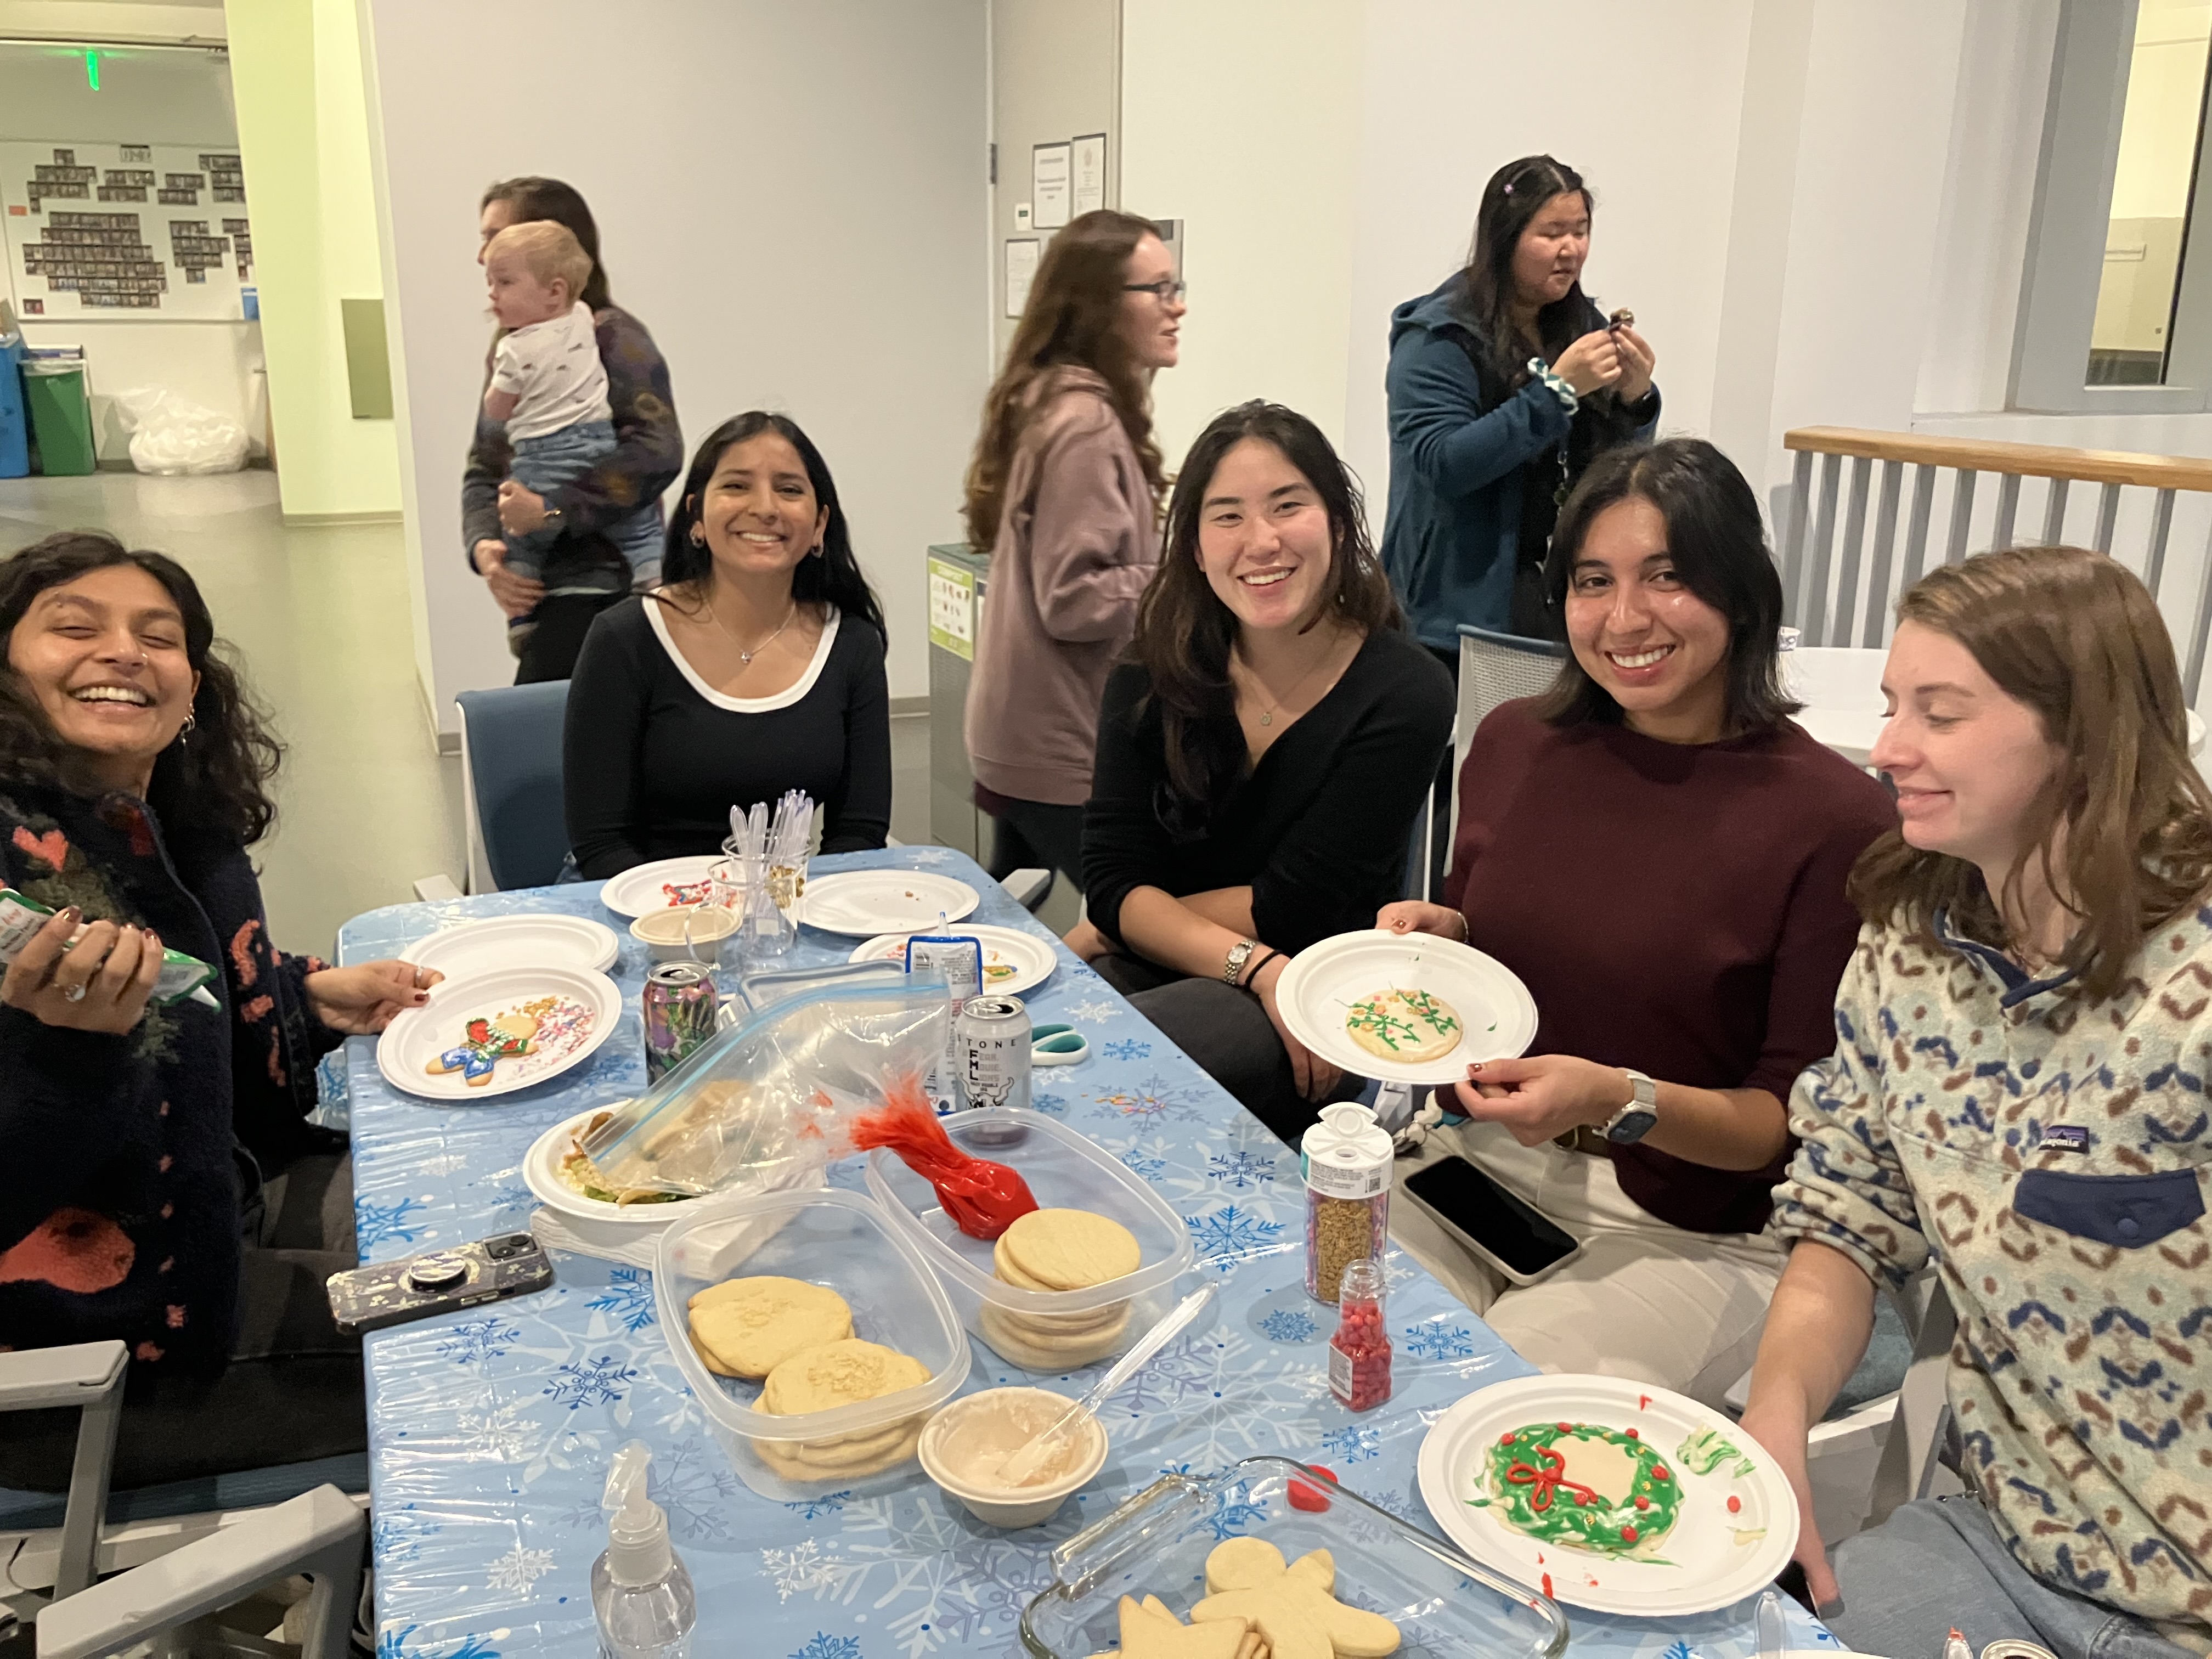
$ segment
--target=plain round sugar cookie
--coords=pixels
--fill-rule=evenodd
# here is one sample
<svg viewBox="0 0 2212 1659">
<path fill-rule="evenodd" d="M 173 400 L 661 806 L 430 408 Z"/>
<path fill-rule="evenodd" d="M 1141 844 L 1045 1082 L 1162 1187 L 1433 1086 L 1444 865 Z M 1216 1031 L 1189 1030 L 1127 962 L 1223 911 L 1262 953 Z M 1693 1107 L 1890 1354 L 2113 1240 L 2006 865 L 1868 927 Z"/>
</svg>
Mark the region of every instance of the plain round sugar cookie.
<svg viewBox="0 0 2212 1659">
<path fill-rule="evenodd" d="M 1447 1003 L 1425 991 L 1388 988 L 1371 993 L 1349 1006 L 1346 1017 L 1346 1033 L 1364 1050 L 1382 1059 L 1405 1063 L 1424 1063 L 1442 1058 L 1459 1045 L 1464 1028 L 1455 1011 Z"/>
<path fill-rule="evenodd" d="M 764 1377 L 786 1358 L 801 1351 L 850 1337 L 853 1328 L 850 1307 L 837 1292 L 806 1281 L 778 1276 L 764 1276 L 729 1280 L 701 1291 L 688 1300 L 690 1332 L 710 1368 L 723 1375 L 755 1379 Z"/>
<path fill-rule="evenodd" d="M 776 1415 L 801 1415 L 878 1397 L 928 1381 L 929 1370 L 921 1362 L 890 1348 L 859 1339 L 845 1338 L 792 1354 L 768 1373 L 759 1409 Z"/>
<path fill-rule="evenodd" d="M 1024 1274 L 1053 1290 L 1080 1290 L 1134 1273 L 1142 1262 L 1141 1249 L 1127 1227 L 1108 1218 L 1079 1209 L 1037 1209 L 1018 1218 L 1001 1237 L 1008 1261 Z"/>
<path fill-rule="evenodd" d="M 1080 1335 L 1066 1335 L 1042 1330 L 1020 1316 L 987 1303 L 981 1307 L 978 1321 L 981 1337 L 993 1350 L 1009 1361 L 1033 1371 L 1056 1375 L 1092 1363 L 1119 1348 L 1129 1321 L 1128 1304 L 1120 1304 L 1120 1312 L 1112 1322 Z"/>
<path fill-rule="evenodd" d="M 752 1440 L 752 1448 L 771 1471 L 784 1480 L 797 1482 L 855 1480 L 888 1469 L 915 1457 L 925 1419 L 916 1417 L 884 1431 L 888 1437 L 866 1450 L 856 1449 L 857 1442 L 819 1448 L 820 1443 L 787 1443 Z"/>
<path fill-rule="evenodd" d="M 1004 1234 L 994 1244 L 994 1275 L 1004 1282 L 1022 1289 L 1037 1291 L 1053 1291 L 1060 1288 L 1044 1283 L 1025 1272 L 1008 1257 Z"/>
</svg>

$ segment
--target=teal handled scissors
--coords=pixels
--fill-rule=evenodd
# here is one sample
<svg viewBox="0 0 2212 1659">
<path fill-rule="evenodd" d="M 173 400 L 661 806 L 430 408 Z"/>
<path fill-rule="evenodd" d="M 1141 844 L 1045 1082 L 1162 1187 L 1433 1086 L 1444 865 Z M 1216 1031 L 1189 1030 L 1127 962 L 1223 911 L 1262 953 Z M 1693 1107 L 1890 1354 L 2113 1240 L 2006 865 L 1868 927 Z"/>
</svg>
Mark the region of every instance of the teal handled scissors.
<svg viewBox="0 0 2212 1659">
<path fill-rule="evenodd" d="M 1075 1027 L 1063 1024 L 1048 1024 L 1034 1028 L 1032 1054 L 1034 1064 L 1039 1066 L 1063 1066 L 1075 1064 L 1086 1058 L 1090 1052 L 1089 1042 Z"/>
</svg>

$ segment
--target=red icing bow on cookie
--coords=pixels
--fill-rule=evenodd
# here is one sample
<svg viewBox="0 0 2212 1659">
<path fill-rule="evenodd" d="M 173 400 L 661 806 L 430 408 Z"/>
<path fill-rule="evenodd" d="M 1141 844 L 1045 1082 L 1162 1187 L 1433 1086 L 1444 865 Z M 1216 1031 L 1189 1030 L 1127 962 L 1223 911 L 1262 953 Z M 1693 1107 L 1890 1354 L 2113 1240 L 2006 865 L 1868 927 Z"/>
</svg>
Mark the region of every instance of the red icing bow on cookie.
<svg viewBox="0 0 2212 1659">
<path fill-rule="evenodd" d="M 1534 1448 L 1539 1463 L 1535 1467 L 1517 1459 L 1509 1466 L 1505 1478 L 1509 1483 L 1535 1487 L 1529 1504 L 1534 1511 L 1541 1512 L 1550 1508 L 1556 1491 L 1563 1488 L 1576 1494 L 1578 1503 L 1587 1505 L 1602 1501 L 1592 1488 L 1564 1478 L 1564 1457 L 1548 1446 Z"/>
</svg>

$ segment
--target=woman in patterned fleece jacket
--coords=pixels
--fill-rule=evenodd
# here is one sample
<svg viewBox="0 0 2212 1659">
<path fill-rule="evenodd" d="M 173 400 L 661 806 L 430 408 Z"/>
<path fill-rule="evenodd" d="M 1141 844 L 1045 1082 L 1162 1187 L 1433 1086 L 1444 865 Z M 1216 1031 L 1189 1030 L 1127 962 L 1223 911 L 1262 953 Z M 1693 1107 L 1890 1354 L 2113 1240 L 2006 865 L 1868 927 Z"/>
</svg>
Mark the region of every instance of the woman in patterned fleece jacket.
<svg viewBox="0 0 2212 1659">
<path fill-rule="evenodd" d="M 1791 1471 L 1803 1514 L 1797 1553 L 1815 1598 L 1850 1647 L 1891 1656 L 1936 1655 L 1954 1623 L 1973 1645 L 2028 1637 L 2062 1655 L 2135 1659 L 2206 1652 L 2212 1626 L 2212 1226 L 2205 1218 L 2212 1000 L 2212 798 L 2185 757 L 2185 707 L 2171 644 L 2153 600 L 2126 569 L 2098 555 L 2055 547 L 1988 554 L 1930 574 L 1905 596 L 1883 684 L 1893 713 L 1871 758 L 1898 786 L 1901 828 L 1870 848 L 1851 879 L 1866 925 L 1838 996 L 1837 1052 L 1799 1079 L 1791 1111 L 1802 1146 L 1777 1197 L 1774 1230 L 1796 1243 L 1769 1316 L 1743 1425 Z M 1806 1437 L 1864 1350 L 1876 1281 L 1896 1288 L 1932 1259 L 1960 1318 L 1947 1381 L 1968 1493 L 1909 1504 L 1825 1559 L 1804 1482 Z"/>
</svg>

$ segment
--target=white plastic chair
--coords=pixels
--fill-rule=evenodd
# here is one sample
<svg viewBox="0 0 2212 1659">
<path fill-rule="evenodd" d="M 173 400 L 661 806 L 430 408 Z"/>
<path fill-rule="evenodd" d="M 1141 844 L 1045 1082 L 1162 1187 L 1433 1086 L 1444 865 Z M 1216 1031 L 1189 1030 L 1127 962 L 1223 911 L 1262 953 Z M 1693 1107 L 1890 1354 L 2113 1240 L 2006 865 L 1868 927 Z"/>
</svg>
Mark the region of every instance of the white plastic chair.
<svg viewBox="0 0 2212 1659">
<path fill-rule="evenodd" d="M 94 1659 L 215 1616 L 267 1585 L 301 1574 L 312 1580 L 302 1653 L 309 1659 L 338 1659 L 346 1653 L 361 1589 L 366 1502 L 326 1484 L 266 1507 L 112 1525 L 105 1521 L 128 1355 L 122 1341 L 109 1341 L 0 1353 L 0 1413 L 58 1407 L 79 1409 L 78 1438 L 63 1523 L 58 1528 L 0 1532 L 1 1608 L 17 1620 L 35 1620 L 40 1658 Z"/>
</svg>

